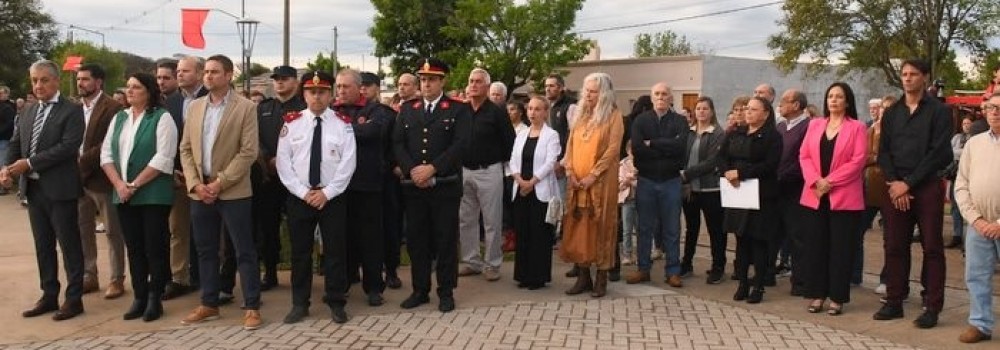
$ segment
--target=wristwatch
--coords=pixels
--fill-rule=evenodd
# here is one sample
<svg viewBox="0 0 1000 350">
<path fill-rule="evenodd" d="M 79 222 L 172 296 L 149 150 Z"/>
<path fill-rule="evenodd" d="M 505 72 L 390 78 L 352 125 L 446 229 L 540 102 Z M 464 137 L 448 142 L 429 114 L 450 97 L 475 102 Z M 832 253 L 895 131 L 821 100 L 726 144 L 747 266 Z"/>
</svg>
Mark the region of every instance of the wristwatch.
<svg viewBox="0 0 1000 350">
<path fill-rule="evenodd" d="M 138 186 L 134 183 L 136 182 L 130 182 L 126 184 L 127 188 L 134 190 L 138 188 Z"/>
</svg>

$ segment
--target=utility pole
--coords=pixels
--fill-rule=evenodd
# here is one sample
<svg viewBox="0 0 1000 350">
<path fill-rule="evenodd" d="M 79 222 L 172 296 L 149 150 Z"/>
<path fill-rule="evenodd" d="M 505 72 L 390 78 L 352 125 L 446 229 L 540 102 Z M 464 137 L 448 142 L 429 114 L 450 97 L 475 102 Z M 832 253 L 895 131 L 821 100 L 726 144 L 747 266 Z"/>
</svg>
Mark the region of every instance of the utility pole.
<svg viewBox="0 0 1000 350">
<path fill-rule="evenodd" d="M 290 0 L 284 0 L 284 16 L 283 39 L 283 65 L 287 66 L 289 65 L 290 43 Z"/>
<path fill-rule="evenodd" d="M 333 70 L 332 74 L 335 78 L 339 70 L 338 49 L 338 29 L 336 25 L 333 29 L 333 50 L 331 55 L 332 65 L 332 70 Z"/>
</svg>

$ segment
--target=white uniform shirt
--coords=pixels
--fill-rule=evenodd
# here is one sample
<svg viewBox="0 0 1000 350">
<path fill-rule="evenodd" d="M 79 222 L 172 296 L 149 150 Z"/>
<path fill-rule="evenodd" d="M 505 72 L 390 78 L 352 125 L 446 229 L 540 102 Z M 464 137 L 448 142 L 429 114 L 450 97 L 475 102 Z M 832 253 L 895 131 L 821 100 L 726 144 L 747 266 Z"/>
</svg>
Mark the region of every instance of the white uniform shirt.
<svg viewBox="0 0 1000 350">
<path fill-rule="evenodd" d="M 356 164 L 356 147 L 354 134 L 351 126 L 336 116 L 334 111 L 328 108 L 321 114 L 322 124 L 322 151 L 319 186 L 329 201 L 345 191 L 353 175 Z M 276 160 L 276 167 L 281 181 L 290 193 L 302 199 L 310 189 L 309 178 L 310 157 L 316 116 L 307 109 L 301 112 L 301 116 L 290 122 L 285 123 L 279 139 Z"/>
</svg>

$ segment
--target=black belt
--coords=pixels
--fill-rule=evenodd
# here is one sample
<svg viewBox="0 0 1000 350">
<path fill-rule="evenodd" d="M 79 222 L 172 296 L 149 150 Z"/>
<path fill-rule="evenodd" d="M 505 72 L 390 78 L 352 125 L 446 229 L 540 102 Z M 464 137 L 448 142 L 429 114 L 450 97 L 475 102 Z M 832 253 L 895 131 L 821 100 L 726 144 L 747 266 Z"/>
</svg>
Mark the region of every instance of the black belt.
<svg viewBox="0 0 1000 350">
<path fill-rule="evenodd" d="M 481 170 L 486 169 L 494 164 L 496 164 L 496 162 L 487 164 L 471 165 L 464 165 L 463 167 L 468 169 L 471 170 Z"/>
</svg>

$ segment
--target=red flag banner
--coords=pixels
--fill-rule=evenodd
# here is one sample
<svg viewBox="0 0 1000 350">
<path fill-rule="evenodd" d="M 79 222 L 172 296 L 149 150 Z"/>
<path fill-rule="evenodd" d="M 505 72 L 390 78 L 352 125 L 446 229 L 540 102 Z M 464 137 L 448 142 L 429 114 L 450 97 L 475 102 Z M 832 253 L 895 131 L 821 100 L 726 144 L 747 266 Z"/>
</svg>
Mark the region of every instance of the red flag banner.
<svg viewBox="0 0 1000 350">
<path fill-rule="evenodd" d="M 63 67 L 62 66 L 63 71 L 78 71 L 84 58 L 83 56 L 68 56 L 65 61 Z"/>
<path fill-rule="evenodd" d="M 205 40 L 202 31 L 203 24 L 208 15 L 209 11 L 208 9 L 182 9 L 182 43 L 186 46 L 197 49 L 205 49 Z"/>
</svg>

